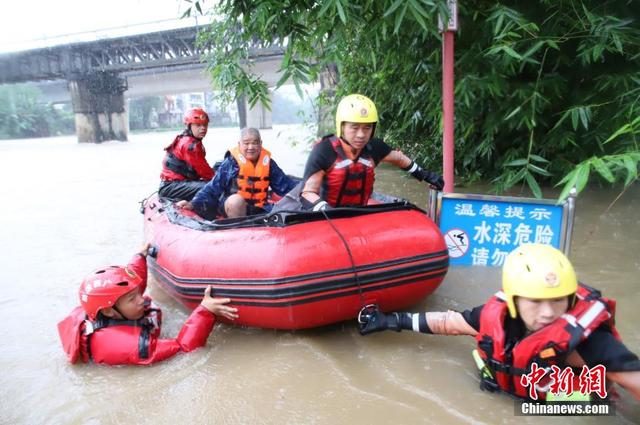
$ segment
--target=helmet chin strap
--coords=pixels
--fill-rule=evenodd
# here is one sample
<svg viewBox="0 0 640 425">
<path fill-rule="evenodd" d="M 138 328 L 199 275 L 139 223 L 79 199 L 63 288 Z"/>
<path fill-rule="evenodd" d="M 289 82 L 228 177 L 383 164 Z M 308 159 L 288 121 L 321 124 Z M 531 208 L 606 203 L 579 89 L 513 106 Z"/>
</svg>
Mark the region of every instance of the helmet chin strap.
<svg viewBox="0 0 640 425">
<path fill-rule="evenodd" d="M 340 140 L 348 145 L 353 148 L 353 147 L 350 142 L 349 142 L 342 136 L 340 136 Z"/>
<path fill-rule="evenodd" d="M 354 147 L 354 146 L 341 136 L 340 135 L 340 140 L 348 145 L 351 149 L 351 153 L 355 155 L 357 153 L 358 149 Z"/>
<path fill-rule="evenodd" d="M 111 308 L 117 312 L 121 317 L 122 320 L 130 320 L 116 307 L 115 303 Z"/>
</svg>

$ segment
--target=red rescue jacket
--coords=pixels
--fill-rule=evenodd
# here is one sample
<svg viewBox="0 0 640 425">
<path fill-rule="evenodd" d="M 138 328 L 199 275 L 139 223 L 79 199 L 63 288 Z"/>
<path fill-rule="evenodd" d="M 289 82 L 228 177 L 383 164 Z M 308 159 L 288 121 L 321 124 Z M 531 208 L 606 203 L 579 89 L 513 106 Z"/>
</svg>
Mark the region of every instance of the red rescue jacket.
<svg viewBox="0 0 640 425">
<path fill-rule="evenodd" d="M 71 363 L 75 363 L 79 359 L 83 362 L 93 361 L 95 363 L 113 365 L 148 365 L 169 358 L 181 351 L 188 352 L 205 345 L 215 322 L 215 316 L 200 305 L 192 312 L 176 339 L 160 339 L 161 311 L 151 305 L 151 301 L 148 297 L 149 307 L 144 317 L 138 320 L 118 320 L 102 318 L 92 322 L 88 319 L 81 307 L 76 307 L 69 316 L 58 324 L 58 328 L 63 347 Z"/>
<path fill-rule="evenodd" d="M 331 136 L 320 141 L 328 140 L 331 144 L 337 156 L 336 160 L 327 171 L 325 176 L 326 188 L 325 200 L 333 207 L 366 206 L 372 193 L 375 177 L 375 163 L 372 157 L 364 149 L 355 162 L 347 157 L 342 147 L 340 139 L 334 136 Z"/>
<path fill-rule="evenodd" d="M 521 384 L 521 376 L 531 372 L 531 365 L 535 362 L 540 368 L 548 368 L 552 365 L 563 365 L 565 357 L 570 353 L 596 329 L 605 322 L 615 337 L 620 339 L 614 323 L 615 309 L 615 301 L 600 296 L 599 292 L 580 283 L 577 292 L 575 306 L 549 325 L 524 337 L 512 347 L 506 347 L 505 318 L 509 311 L 502 292 L 498 292 L 483 306 L 480 317 L 480 330 L 476 337 L 479 352 L 493 376 L 492 382 L 484 382 L 486 388 L 499 389 L 521 398 L 528 398 L 528 388 Z M 546 399 L 546 388 L 536 387 L 538 399 Z M 575 387 L 580 386 L 576 380 Z"/>
<path fill-rule="evenodd" d="M 145 314 L 140 320 L 117 320 L 102 317 L 94 321 L 90 321 L 81 307 L 76 307 L 65 319 L 58 323 L 58 330 L 64 351 L 71 363 L 76 363 L 79 359 L 83 362 L 92 362 L 113 365 L 131 364 L 146 365 L 168 358 L 181 351 L 188 352 L 205 345 L 208 337 L 215 323 L 215 315 L 200 305 L 190 315 L 176 339 L 160 339 L 161 310 L 152 305 L 150 297 L 145 297 Z M 127 266 L 142 278 L 141 291 L 146 290 L 147 278 L 146 257 L 136 254 Z"/>
<path fill-rule="evenodd" d="M 201 140 L 191 136 L 181 134 L 177 136 L 172 143 L 165 148 L 166 153 L 162 165 L 161 180 L 166 181 L 201 180 L 210 180 L 214 177 L 214 172 L 206 160 L 206 152 Z"/>
</svg>

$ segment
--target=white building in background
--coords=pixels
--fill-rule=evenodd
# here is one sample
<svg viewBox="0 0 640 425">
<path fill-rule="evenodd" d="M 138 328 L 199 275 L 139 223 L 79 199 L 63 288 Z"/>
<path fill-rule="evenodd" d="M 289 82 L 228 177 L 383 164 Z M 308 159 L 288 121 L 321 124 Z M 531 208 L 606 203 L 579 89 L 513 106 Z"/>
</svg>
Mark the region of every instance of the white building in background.
<svg viewBox="0 0 640 425">
<path fill-rule="evenodd" d="M 192 92 L 172 95 L 156 96 L 162 100 L 153 112 L 157 119 L 149 118 L 145 128 L 160 128 L 182 127 L 182 122 L 185 112 L 193 108 L 203 108 L 209 115 L 211 127 L 231 127 L 238 126 L 240 121 L 238 109 L 236 101 L 226 105 L 220 105 L 219 92 L 207 91 L 205 92 Z M 248 114 L 253 114 L 248 121 L 247 125 L 265 124 L 262 128 L 270 128 L 273 114 L 275 124 L 289 124 L 316 121 L 313 101 L 318 93 L 317 87 L 312 85 L 304 87 L 304 99 L 299 97 L 294 87 L 285 85 L 272 92 L 272 108 L 266 117 L 256 116 L 261 113 L 266 114 L 262 107 L 248 110 Z"/>
<path fill-rule="evenodd" d="M 163 100 L 162 107 L 157 111 L 159 124 L 162 127 L 181 126 L 184 114 L 187 110 L 194 108 L 202 108 L 209 114 L 211 126 L 231 126 L 238 125 L 238 114 L 237 107 L 235 103 L 228 105 L 222 109 L 216 100 L 214 92 L 193 92 L 188 93 L 162 96 Z"/>
</svg>

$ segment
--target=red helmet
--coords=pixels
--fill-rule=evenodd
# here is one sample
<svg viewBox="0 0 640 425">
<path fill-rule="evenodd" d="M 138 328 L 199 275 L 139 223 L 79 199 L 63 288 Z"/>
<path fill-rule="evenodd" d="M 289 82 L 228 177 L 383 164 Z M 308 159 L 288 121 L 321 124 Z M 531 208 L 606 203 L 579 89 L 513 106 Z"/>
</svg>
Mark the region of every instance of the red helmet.
<svg viewBox="0 0 640 425">
<path fill-rule="evenodd" d="M 200 125 L 209 123 L 209 118 L 207 113 L 203 109 L 199 108 L 194 108 L 189 110 L 185 113 L 184 120 L 184 124 L 188 125 L 191 124 L 200 124 Z"/>
<path fill-rule="evenodd" d="M 121 296 L 133 290 L 142 284 L 142 280 L 137 274 L 127 267 L 111 266 L 106 268 L 97 270 L 93 272 L 84 279 L 80 287 L 79 292 L 80 303 L 90 319 L 95 320 L 98 313 L 102 308 L 112 307 Z"/>
</svg>

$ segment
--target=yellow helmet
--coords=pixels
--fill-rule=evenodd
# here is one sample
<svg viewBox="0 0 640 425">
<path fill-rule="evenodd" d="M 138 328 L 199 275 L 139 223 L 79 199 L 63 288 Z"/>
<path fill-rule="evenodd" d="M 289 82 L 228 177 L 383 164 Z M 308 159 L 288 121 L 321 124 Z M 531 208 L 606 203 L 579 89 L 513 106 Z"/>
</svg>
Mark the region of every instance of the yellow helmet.
<svg viewBox="0 0 640 425">
<path fill-rule="evenodd" d="M 366 123 L 371 123 L 376 124 L 378 120 L 378 116 L 376 107 L 372 100 L 365 96 L 358 94 L 352 94 L 343 98 L 338 105 L 336 112 L 336 136 L 341 138 L 342 134 L 341 127 L 343 122 Z"/>
<path fill-rule="evenodd" d="M 578 286 L 577 278 L 573 267 L 567 258 L 562 252 L 551 246 L 542 244 L 524 244 L 514 250 L 506 257 L 502 274 L 502 289 L 506 297 L 507 304 L 511 317 L 515 318 L 517 314 L 514 297 L 519 296 L 536 299 L 549 299 L 558 298 L 576 293 Z"/>
</svg>

